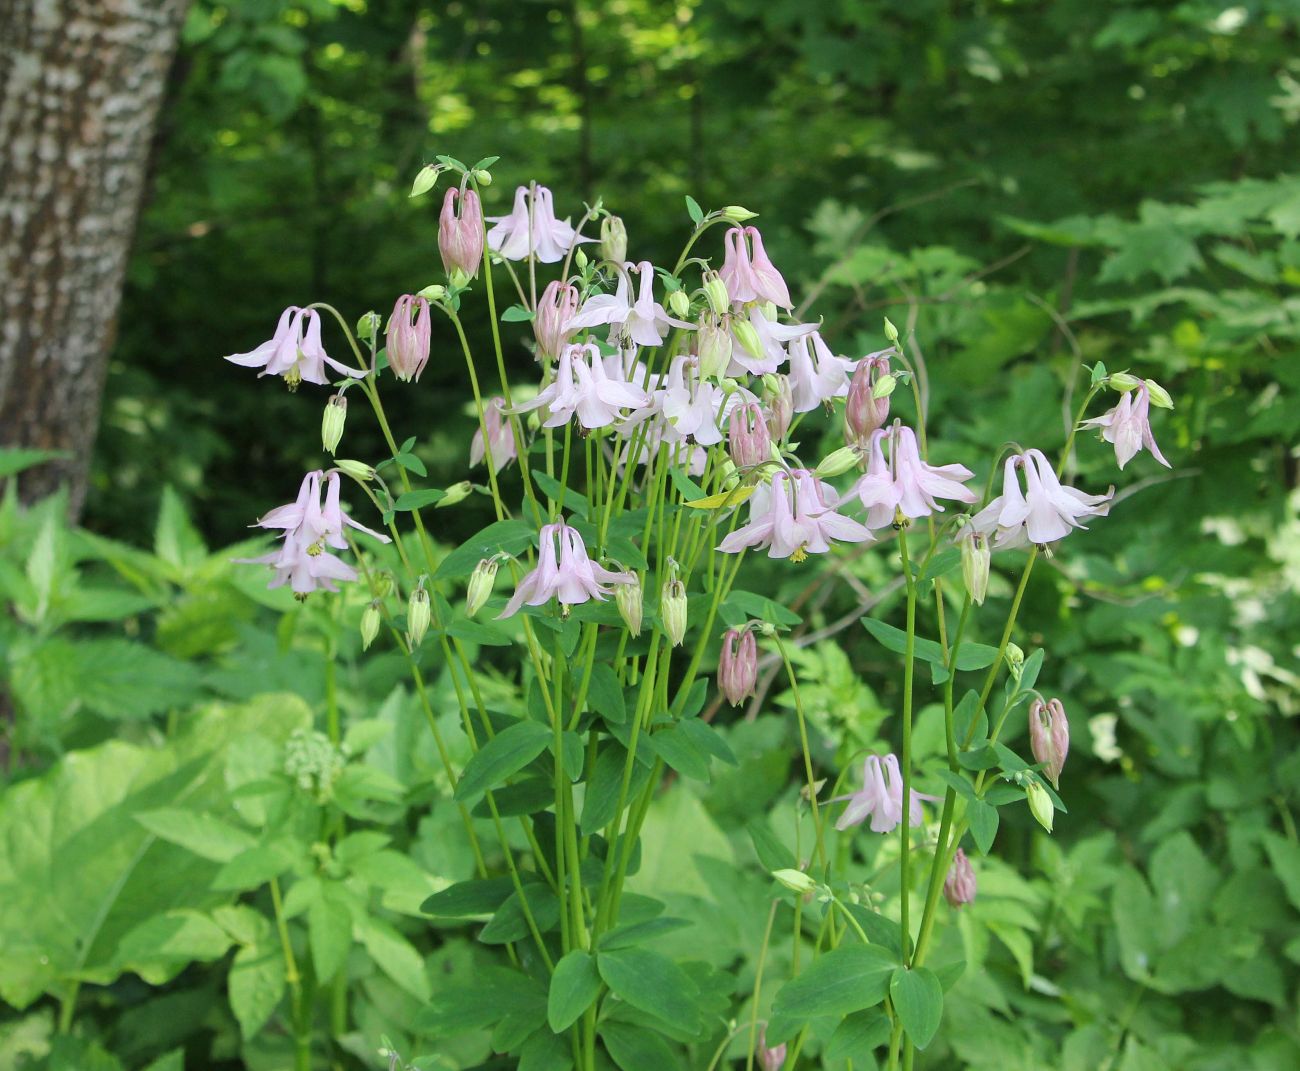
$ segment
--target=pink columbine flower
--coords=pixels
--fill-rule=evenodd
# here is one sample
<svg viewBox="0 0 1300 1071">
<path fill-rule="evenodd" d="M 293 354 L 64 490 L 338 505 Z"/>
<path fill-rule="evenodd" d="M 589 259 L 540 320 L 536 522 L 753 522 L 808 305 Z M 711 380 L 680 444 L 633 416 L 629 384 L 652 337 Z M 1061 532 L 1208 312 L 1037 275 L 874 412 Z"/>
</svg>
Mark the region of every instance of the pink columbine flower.
<svg viewBox="0 0 1300 1071">
<path fill-rule="evenodd" d="M 1057 697 L 1045 703 L 1040 699 L 1034 699 L 1029 712 L 1029 731 L 1032 754 L 1037 762 L 1042 764 L 1042 772 L 1052 782 L 1053 786 L 1059 788 L 1059 779 L 1069 751 L 1070 735 L 1069 724 L 1063 704 Z"/>
<path fill-rule="evenodd" d="M 834 355 L 816 330 L 808 335 L 796 338 L 789 343 L 788 350 L 790 364 L 789 379 L 791 384 L 793 409 L 795 413 L 809 412 L 833 398 L 845 396 L 848 392 L 849 378 L 855 364 L 850 359 Z"/>
<path fill-rule="evenodd" d="M 360 524 L 343 512 L 340 503 L 340 476 L 336 470 L 327 474 L 317 470 L 305 475 L 295 502 L 273 509 L 256 523 L 259 528 L 284 530 L 280 548 L 262 557 L 234 560 L 241 563 L 271 565 L 276 573 L 268 586 L 273 589 L 289 583 L 296 596 L 301 598 L 318 589 L 337 591 L 334 581 L 350 581 L 356 579 L 356 571 L 325 548 L 347 549 L 348 543 L 344 535 L 344 528 L 352 528 L 365 533 L 386 544 L 389 538 Z M 321 481 L 325 484 L 325 504 L 321 504 Z"/>
<path fill-rule="evenodd" d="M 786 436 L 793 418 L 794 410 L 792 386 L 789 377 L 783 374 L 771 377 L 766 381 L 770 384 L 775 382 L 771 389 L 765 390 L 764 397 L 768 429 L 773 441 L 780 443 Z"/>
<path fill-rule="evenodd" d="M 576 287 L 555 279 L 546 286 L 541 295 L 533 322 L 534 333 L 537 340 L 539 353 L 543 358 L 555 359 L 577 330 L 571 323 L 579 307 L 580 296 Z"/>
<path fill-rule="evenodd" d="M 611 376 L 595 344 L 578 345 L 573 343 L 563 349 L 557 362 L 554 380 L 542 389 L 535 398 L 514 408 L 513 413 L 520 413 L 546 406 L 550 414 L 544 422 L 543 427 L 557 427 L 565 424 L 576 415 L 582 427 L 588 430 L 606 427 L 621 421 L 626 415 L 623 410 L 638 410 L 649 405 L 649 397 L 643 389 L 633 384 Z"/>
<path fill-rule="evenodd" d="M 937 500 L 941 498 L 971 503 L 977 500 L 976 494 L 961 484 L 973 476 L 971 470 L 961 465 L 932 466 L 921 459 L 916 438 L 911 429 L 897 424 L 889 429 L 878 429 L 870 435 L 866 470 L 848 493 L 859 497 L 868 510 L 865 522 L 868 528 L 876 529 L 894 523 L 897 513 L 911 520 L 944 510 Z M 884 448 L 888 444 L 890 458 L 886 460 Z"/>
<path fill-rule="evenodd" d="M 463 190 L 453 186 L 445 194 L 439 222 L 438 245 L 444 269 L 449 275 L 456 269 L 471 278 L 476 277 L 483 257 L 485 235 L 481 204 L 477 191 L 468 188 Z M 459 214 L 456 203 L 459 196 Z"/>
<path fill-rule="evenodd" d="M 673 358 L 662 386 L 655 392 L 653 402 L 663 420 L 665 435 L 672 441 L 690 440 L 702 446 L 712 446 L 722 441 L 723 435 L 717 424 L 717 413 L 723 404 L 723 390 L 716 385 L 698 378 L 698 358 L 687 356 Z"/>
<path fill-rule="evenodd" d="M 1105 495 L 1089 495 L 1074 488 L 1061 485 L 1049 461 L 1039 450 L 1031 449 L 1022 454 L 1010 455 L 1004 465 L 1003 493 L 972 518 L 970 525 L 963 526 L 957 538 L 977 531 L 991 537 L 994 550 L 1033 545 L 1045 546 L 1063 538 L 1076 528 L 1084 528 L 1080 518 L 1107 515 L 1114 492 L 1113 487 Z M 1021 488 L 1019 474 L 1023 470 L 1026 488 Z"/>
<path fill-rule="evenodd" d="M 902 776 L 897 757 L 890 753 L 882 759 L 873 755 L 865 759 L 863 771 L 863 788 L 850 795 L 833 798 L 831 802 L 848 801 L 848 805 L 836 824 L 836 829 L 842 831 L 869 819 L 872 832 L 889 833 L 902 822 Z M 922 825 L 922 800 L 938 802 L 940 797 L 923 794 L 913 789 L 910 793 L 909 824 L 914 827 Z"/>
<path fill-rule="evenodd" d="M 781 1071 L 787 1056 L 787 1044 L 783 1043 L 779 1045 L 769 1047 L 766 1040 L 764 1023 L 759 1029 L 757 1052 L 759 1063 L 763 1071 Z"/>
<path fill-rule="evenodd" d="M 419 378 L 430 356 L 431 330 L 429 303 L 426 298 L 407 294 L 398 298 L 388 324 L 386 335 L 386 347 L 389 366 L 400 381 L 407 382 Z"/>
<path fill-rule="evenodd" d="M 643 346 L 660 346 L 670 326 L 691 330 L 696 325 L 672 317 L 653 297 L 654 269 L 648 260 L 635 265 L 629 263 L 619 266 L 616 290 L 613 295 L 599 294 L 590 297 L 569 323 L 574 330 L 608 324 L 611 329 L 609 339 L 612 344 L 622 339 Z M 630 271 L 636 271 L 640 277 L 638 295 L 634 303 L 631 299 Z"/>
<path fill-rule="evenodd" d="M 732 460 L 738 468 L 752 468 L 771 459 L 771 437 L 763 410 L 757 401 L 736 405 L 731 411 L 728 428 L 728 445 Z"/>
<path fill-rule="evenodd" d="M 958 908 L 974 901 L 977 891 L 977 883 L 975 873 L 963 849 L 957 848 L 953 862 L 946 876 L 942 889 L 944 897 L 952 908 Z"/>
<path fill-rule="evenodd" d="M 1171 467 L 1160 451 L 1154 439 L 1149 421 L 1150 393 L 1146 381 L 1139 381 L 1138 386 L 1131 392 L 1124 392 L 1118 404 L 1102 416 L 1084 421 L 1082 427 L 1101 427 L 1101 435 L 1104 440 L 1114 445 L 1117 463 L 1121 470 L 1144 447 L 1149 450 L 1155 459 L 1167 468 Z"/>
<path fill-rule="evenodd" d="M 752 630 L 746 628 L 742 630 L 730 629 L 725 633 L 719 658 L 717 679 L 720 690 L 731 705 L 736 706 L 755 693 L 757 666 L 756 641 Z"/>
<path fill-rule="evenodd" d="M 761 235 L 755 226 L 733 228 L 727 231 L 724 240 L 725 252 L 724 263 L 719 273 L 732 300 L 737 302 L 770 301 L 780 307 L 789 309 L 792 305 L 788 288 L 781 274 L 772 264 L 765 251 Z M 752 242 L 752 256 L 749 246 Z"/>
<path fill-rule="evenodd" d="M 789 558 L 795 562 L 803 561 L 809 553 L 824 553 L 830 550 L 833 541 L 860 542 L 872 540 L 873 536 L 863 525 L 836 512 L 838 497 L 835 491 L 807 470 L 797 469 L 788 474 L 782 471 L 774 474 L 770 486 L 760 486 L 749 500 L 749 523 L 726 536 L 717 549 L 726 553 L 736 553 L 747 547 L 766 548 L 771 558 Z"/>
<path fill-rule="evenodd" d="M 540 532 L 537 567 L 523 577 L 499 618 L 511 617 L 524 605 L 539 606 L 556 597 L 565 613 L 567 607 L 592 600 L 603 601 L 611 590 L 607 585 L 636 583 L 635 573 L 610 571 L 591 561 L 582 538 L 576 530 L 561 521 L 543 526 Z"/>
<path fill-rule="evenodd" d="M 535 185 L 531 187 L 521 186 L 517 188 L 512 212 L 508 215 L 488 218 L 496 225 L 487 232 L 487 245 L 506 259 L 518 261 L 533 255 L 543 264 L 561 261 L 578 242 L 595 242 L 595 238 L 579 237 L 567 218 L 562 222 L 555 218 L 551 191 L 545 187 Z"/>
<path fill-rule="evenodd" d="M 847 391 L 844 417 L 846 442 L 866 448 L 873 432 L 885 425 L 889 418 L 890 404 L 888 395 L 877 399 L 873 396 L 875 387 L 881 376 L 888 374 L 890 356 L 895 350 L 891 349 L 866 355 L 858 364 L 852 375 Z"/>
<path fill-rule="evenodd" d="M 282 375 L 292 390 L 302 381 L 322 385 L 330 383 L 324 369 L 327 364 L 342 374 L 355 378 L 365 377 L 366 372 L 348 367 L 329 357 L 322 344 L 319 313 L 315 310 L 291 306 L 282 313 L 273 338 L 246 353 L 231 355 L 224 358 L 243 367 L 262 367 L 259 377 L 266 375 Z"/>
<path fill-rule="evenodd" d="M 747 317 L 740 318 L 734 312 L 724 319 L 731 329 L 733 345 L 730 363 L 727 370 L 727 376 L 739 377 L 746 374 L 761 375 L 775 372 L 789 357 L 783 345 L 816 330 L 816 325 L 808 324 L 784 325 L 768 318 L 759 305 L 750 307 Z"/>
<path fill-rule="evenodd" d="M 498 472 L 517 456 L 515 439 L 509 421 L 504 417 L 505 403 L 502 397 L 491 397 L 484 406 L 483 425 L 474 433 L 470 450 L 470 467 L 477 466 L 485 460 L 486 454 L 483 431 L 485 425 L 487 432 L 487 445 L 491 450 L 493 470 Z"/>
</svg>

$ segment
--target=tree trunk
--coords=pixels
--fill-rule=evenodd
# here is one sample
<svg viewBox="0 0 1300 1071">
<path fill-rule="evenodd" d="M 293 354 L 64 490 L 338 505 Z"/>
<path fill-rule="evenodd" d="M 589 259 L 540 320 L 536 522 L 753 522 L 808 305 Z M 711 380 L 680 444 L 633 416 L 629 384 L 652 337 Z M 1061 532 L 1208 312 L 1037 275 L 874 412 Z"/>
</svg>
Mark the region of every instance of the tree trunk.
<svg viewBox="0 0 1300 1071">
<path fill-rule="evenodd" d="M 67 458 L 27 471 L 19 487 L 25 500 L 41 497 L 67 481 L 74 517 L 83 501 L 109 354 L 159 106 L 189 0 L 0 0 L 0 267 L 0 445 L 62 450 Z"/>
</svg>

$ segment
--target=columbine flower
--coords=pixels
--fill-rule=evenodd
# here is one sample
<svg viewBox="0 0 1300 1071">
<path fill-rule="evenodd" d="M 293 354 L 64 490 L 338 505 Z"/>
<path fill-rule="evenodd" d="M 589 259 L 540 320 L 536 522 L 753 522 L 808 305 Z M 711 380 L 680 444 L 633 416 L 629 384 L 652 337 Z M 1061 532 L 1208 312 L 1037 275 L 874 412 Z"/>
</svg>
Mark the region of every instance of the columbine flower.
<svg viewBox="0 0 1300 1071">
<path fill-rule="evenodd" d="M 1042 772 L 1052 782 L 1053 786 L 1059 788 L 1059 778 L 1069 751 L 1070 733 L 1068 721 L 1063 704 L 1057 697 L 1045 703 L 1040 699 L 1035 699 L 1029 710 L 1029 731 L 1032 753 L 1036 761 L 1042 764 Z"/>
<path fill-rule="evenodd" d="M 729 417 L 728 436 L 729 452 L 734 463 L 740 468 L 754 467 L 771 459 L 771 436 L 761 407 L 756 401 L 738 405 L 733 408 Z"/>
<path fill-rule="evenodd" d="M 781 1071 L 787 1056 L 787 1047 L 786 1042 L 776 1046 L 769 1047 L 766 1041 L 765 1024 L 759 1028 L 757 1054 L 762 1071 Z"/>
<path fill-rule="evenodd" d="M 753 631 L 748 628 L 741 630 L 729 629 L 724 636 L 718 664 L 717 681 L 721 691 L 731 705 L 737 706 L 746 698 L 754 694 L 756 682 L 757 664 L 756 642 Z"/>
<path fill-rule="evenodd" d="M 959 536 L 967 534 L 967 528 L 992 536 L 994 549 L 1014 548 L 1031 544 L 1042 546 L 1062 539 L 1074 529 L 1084 527 L 1079 518 L 1107 515 L 1114 491 L 1113 487 L 1104 495 L 1088 495 L 1074 488 L 1062 486 L 1046 457 L 1039 450 L 1031 449 L 1022 454 L 1011 455 L 1005 462 L 1003 493 L 972 518 L 970 526 L 964 526 Z M 1023 469 L 1026 489 L 1021 489 L 1019 473 Z"/>
<path fill-rule="evenodd" d="M 845 410 L 845 442 L 856 443 L 865 448 L 873 432 L 884 426 L 888 419 L 890 407 L 888 395 L 878 398 L 874 397 L 876 385 L 881 377 L 888 374 L 890 355 L 894 352 L 893 348 L 868 355 L 861 360 L 853 373 L 847 390 Z"/>
<path fill-rule="evenodd" d="M 732 357 L 726 373 L 730 376 L 740 376 L 746 374 L 761 375 L 775 372 L 788 357 L 784 344 L 816 330 L 816 325 L 808 324 L 783 325 L 767 317 L 758 305 L 750 307 L 747 319 L 733 314 L 727 317 L 733 340 Z"/>
<path fill-rule="evenodd" d="M 389 365 L 399 380 L 406 382 L 413 379 L 418 380 L 429 358 L 430 352 L 430 313 L 427 298 L 407 294 L 398 298 L 388 324 L 386 336 L 386 346 Z"/>
<path fill-rule="evenodd" d="M 512 212 L 508 216 L 488 217 L 495 225 L 486 235 L 488 246 L 506 259 L 519 261 L 533 255 L 542 263 L 557 263 L 579 242 L 590 242 L 596 239 L 579 237 L 567 218 L 562 222 L 555 218 L 551 191 L 544 186 L 519 187 L 516 191 Z"/>
<path fill-rule="evenodd" d="M 533 327 L 540 355 L 545 358 L 555 358 L 572 337 L 577 329 L 571 322 L 578 309 L 580 298 L 577 287 L 554 280 L 547 285 L 538 301 Z"/>
<path fill-rule="evenodd" d="M 523 605 L 538 606 L 556 597 L 565 613 L 568 606 L 584 603 L 592 599 L 603 601 L 610 592 L 609 584 L 628 584 L 636 582 L 634 573 L 609 571 L 589 559 L 583 539 L 577 531 L 561 521 L 543 526 L 540 533 L 537 567 L 522 578 L 499 618 L 512 617 Z"/>
<path fill-rule="evenodd" d="M 977 495 L 961 485 L 974 474 L 963 465 L 931 466 L 921 459 L 916 437 L 910 428 L 896 425 L 888 429 L 877 429 L 869 439 L 867 469 L 848 493 L 858 496 L 868 509 L 865 525 L 873 530 L 894 523 L 897 513 L 911 520 L 944 510 L 936 500 L 942 498 L 969 503 L 976 501 Z M 890 459 L 886 461 L 883 448 L 888 442 Z"/>
<path fill-rule="evenodd" d="M 788 288 L 781 274 L 772 264 L 765 251 L 760 233 L 756 227 L 731 228 L 724 237 L 725 253 L 724 264 L 719 273 L 732 299 L 737 302 L 770 301 L 783 308 L 791 308 L 791 302 Z M 749 247 L 750 241 L 753 247 L 752 256 Z"/>
<path fill-rule="evenodd" d="M 789 377 L 785 375 L 765 376 L 764 400 L 766 407 L 766 416 L 769 433 L 774 441 L 779 443 L 784 439 L 788 431 L 794 414 L 792 389 Z"/>
<path fill-rule="evenodd" d="M 789 378 L 792 390 L 793 412 L 798 413 L 809 412 L 833 398 L 847 395 L 849 376 L 854 366 L 850 359 L 834 355 L 816 330 L 808 335 L 792 340 L 788 347 L 790 365 Z"/>
<path fill-rule="evenodd" d="M 660 346 L 669 327 L 693 329 L 694 325 L 670 316 L 661 304 L 655 301 L 653 296 L 654 268 L 648 260 L 635 265 L 628 263 L 618 267 L 619 278 L 614 295 L 598 294 L 589 298 L 568 325 L 574 330 L 607 324 L 611 327 L 609 341 L 627 340 L 641 346 Z M 641 277 L 636 302 L 630 301 L 631 283 L 629 271 L 637 271 Z"/>
<path fill-rule="evenodd" d="M 516 407 L 512 412 L 519 413 L 546 406 L 550 414 L 544 422 L 543 427 L 557 427 L 565 424 L 576 415 L 582 427 L 589 430 L 606 427 L 622 420 L 625 414 L 621 410 L 637 410 L 649 405 L 649 398 L 645 391 L 631 383 L 611 377 L 596 345 L 569 345 L 561 352 L 555 371 L 555 379 L 540 391 L 534 399 Z"/>
<path fill-rule="evenodd" d="M 848 805 L 836 824 L 836 829 L 841 831 L 870 819 L 870 827 L 873 832 L 888 833 L 902 822 L 902 775 L 896 755 L 888 754 L 882 759 L 873 755 L 865 759 L 863 771 L 863 787 L 851 795 L 834 798 L 831 802 L 848 801 Z M 941 798 L 920 793 L 913 789 L 910 793 L 909 824 L 914 827 L 922 824 L 922 800 L 937 802 Z"/>
<path fill-rule="evenodd" d="M 654 403 L 664 422 L 665 433 L 672 442 L 689 439 L 702 446 L 712 446 L 722 441 L 723 435 L 716 422 L 719 407 L 724 404 L 722 388 L 698 378 L 698 358 L 678 357 L 673 359 L 663 385 L 655 392 Z"/>
<path fill-rule="evenodd" d="M 874 539 L 866 527 L 834 511 L 839 499 L 836 492 L 805 469 L 774 473 L 770 486 L 759 487 L 749 501 L 749 523 L 729 534 L 717 548 L 723 552 L 735 553 L 747 547 L 767 548 L 769 557 L 802 561 L 810 553 L 824 553 L 829 551 L 832 541 L 861 542 Z"/>
<path fill-rule="evenodd" d="M 241 366 L 263 368 L 258 377 L 266 375 L 282 375 L 292 390 L 302 381 L 322 385 L 330 382 L 323 367 L 327 364 L 342 374 L 355 378 L 365 377 L 366 372 L 348 367 L 329 357 L 323 348 L 319 315 L 316 310 L 291 306 L 282 313 L 273 338 L 246 353 L 231 355 L 224 358 Z"/>
<path fill-rule="evenodd" d="M 1149 450 L 1155 459 L 1166 467 L 1171 467 L 1160 451 L 1153 437 L 1149 422 L 1150 392 L 1146 382 L 1138 381 L 1137 387 L 1131 392 L 1124 392 L 1118 404 L 1102 416 L 1084 421 L 1082 427 L 1101 427 L 1101 435 L 1104 440 L 1114 445 L 1118 465 L 1121 471 L 1131 458 L 1144 447 Z"/>
<path fill-rule="evenodd" d="M 389 542 L 389 538 L 360 524 L 343 512 L 340 503 L 340 478 L 337 470 L 326 474 L 316 470 L 305 475 L 295 502 L 273 509 L 257 522 L 258 527 L 284 530 L 283 542 L 278 550 L 257 558 L 235 560 L 240 563 L 272 565 L 276 573 L 268 586 L 273 589 L 289 583 L 296 596 L 303 597 L 315 590 L 337 591 L 334 581 L 353 581 L 357 574 L 353 568 L 331 553 L 326 548 L 342 550 L 349 546 L 343 530 L 349 527 L 365 533 L 384 543 Z M 326 494 L 323 508 L 320 495 L 322 480 L 325 484 Z"/>
<path fill-rule="evenodd" d="M 444 269 L 450 276 L 455 270 L 470 278 L 476 277 L 483 257 L 484 241 L 484 227 L 480 198 L 474 189 L 461 190 L 453 186 L 446 191 L 440 216 L 438 243 Z M 459 214 L 455 202 L 460 198 Z"/>
<path fill-rule="evenodd" d="M 974 900 L 977 892 L 977 883 L 973 869 L 963 849 L 958 847 L 942 888 L 943 894 L 950 906 L 957 908 Z"/>
<path fill-rule="evenodd" d="M 487 432 L 487 445 L 491 448 L 493 471 L 498 472 L 516 457 L 516 444 L 509 421 L 503 417 L 505 404 L 502 397 L 489 398 L 484 407 L 483 424 L 475 433 L 471 443 L 470 456 L 471 468 L 485 461 L 486 452 L 483 431 L 485 425 Z"/>
</svg>

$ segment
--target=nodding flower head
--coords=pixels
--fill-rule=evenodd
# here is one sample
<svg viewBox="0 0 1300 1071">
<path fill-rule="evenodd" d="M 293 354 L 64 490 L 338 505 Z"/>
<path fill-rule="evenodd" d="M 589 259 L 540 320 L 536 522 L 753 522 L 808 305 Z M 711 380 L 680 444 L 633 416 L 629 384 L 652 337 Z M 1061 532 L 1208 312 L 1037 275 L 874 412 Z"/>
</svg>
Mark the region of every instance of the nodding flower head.
<svg viewBox="0 0 1300 1071">
<path fill-rule="evenodd" d="M 756 226 L 730 228 L 724 236 L 724 264 L 719 273 L 732 299 L 737 302 L 769 301 L 788 310 L 792 305 L 788 288 L 781 274 L 772 264 L 765 251 L 761 235 Z"/>
<path fill-rule="evenodd" d="M 367 374 L 364 370 L 350 368 L 332 359 L 325 351 L 321 338 L 320 316 L 316 310 L 291 306 L 282 313 L 273 337 L 249 352 L 226 356 L 227 360 L 242 366 L 262 368 L 258 376 L 281 375 L 292 391 L 303 381 L 324 386 L 330 382 L 325 370 L 326 365 L 349 377 L 362 378 Z"/>
<path fill-rule="evenodd" d="M 489 449 L 491 453 L 491 463 L 494 471 L 498 472 L 517 456 L 516 445 L 511 425 L 504 415 L 505 403 L 503 398 L 498 396 L 487 399 L 484 406 L 482 426 L 476 430 L 471 443 L 470 458 L 471 468 L 483 462 Z M 487 433 L 485 442 L 484 429 Z"/>
<path fill-rule="evenodd" d="M 453 185 L 445 194 L 439 222 L 438 245 L 444 269 L 450 276 L 457 271 L 467 278 L 476 277 L 483 258 L 485 235 L 481 204 L 477 191 L 467 188 L 462 191 Z M 457 213 L 457 198 L 460 202 Z"/>
<path fill-rule="evenodd" d="M 539 537 L 538 565 L 520 580 L 513 595 L 499 617 L 504 618 L 512 616 L 524 605 L 536 606 L 544 604 L 555 598 L 567 614 L 567 607 L 592 600 L 603 601 L 612 592 L 608 585 L 635 583 L 635 575 L 627 572 L 615 572 L 604 568 L 590 559 L 581 535 L 561 520 L 542 527 Z"/>
<path fill-rule="evenodd" d="M 873 529 L 896 523 L 899 517 L 910 520 L 944 510 L 937 500 L 941 498 L 968 503 L 976 501 L 977 495 L 962 484 L 974 474 L 963 465 L 932 466 L 921 459 L 916 438 L 911 429 L 896 423 L 894 427 L 877 429 L 869 437 L 867 469 L 849 493 L 858 497 L 868 509 L 866 525 Z"/>
<path fill-rule="evenodd" d="M 1117 405 L 1100 417 L 1084 421 L 1082 426 L 1100 428 L 1102 439 L 1114 445 L 1117 463 L 1121 470 L 1144 446 L 1161 465 L 1171 467 L 1154 440 L 1149 420 L 1151 393 L 1147 381 L 1137 380 L 1133 391 L 1125 391 Z"/>
<path fill-rule="evenodd" d="M 570 325 L 579 307 L 580 295 L 575 286 L 555 280 L 547 284 L 539 300 L 533 326 L 540 356 L 547 359 L 555 359 L 579 328 Z"/>
<path fill-rule="evenodd" d="M 730 416 L 728 426 L 728 445 L 731 458 L 738 468 L 752 468 L 771 459 L 771 437 L 762 408 L 756 401 L 735 406 Z"/>
<path fill-rule="evenodd" d="M 1070 733 L 1068 720 L 1062 702 L 1056 697 L 1044 703 L 1041 699 L 1034 699 L 1029 712 L 1029 732 L 1032 753 L 1036 761 L 1042 764 L 1042 772 L 1052 783 L 1054 787 L 1059 787 L 1059 779 L 1069 751 Z"/>
<path fill-rule="evenodd" d="M 809 553 L 827 553 L 835 541 L 860 542 L 874 539 L 868 529 L 856 521 L 839 514 L 835 508 L 839 500 L 835 491 L 807 470 L 798 469 L 790 472 L 779 471 L 773 475 L 770 485 L 758 487 L 749 500 L 749 523 L 730 533 L 717 548 L 726 553 L 735 553 L 747 547 L 767 548 L 769 557 L 803 561 Z"/>
<path fill-rule="evenodd" d="M 578 242 L 591 242 L 596 240 L 579 236 L 568 220 L 560 221 L 555 216 L 551 191 L 546 186 L 518 186 L 511 214 L 488 219 L 495 224 L 486 235 L 487 245 L 506 259 L 518 261 L 533 256 L 542 263 L 558 263 Z"/>
<path fill-rule="evenodd" d="M 889 396 L 875 397 L 876 387 L 882 377 L 889 374 L 889 355 L 894 352 L 893 348 L 868 355 L 859 362 L 848 386 L 844 416 L 846 441 L 866 447 L 873 433 L 887 423 L 890 409 Z"/>
<path fill-rule="evenodd" d="M 756 640 L 752 629 L 746 628 L 741 630 L 729 629 L 724 636 L 719 659 L 717 678 L 720 689 L 731 706 L 736 706 L 755 693 L 757 666 Z"/>
<path fill-rule="evenodd" d="M 429 304 L 426 298 L 407 294 L 398 298 L 389 321 L 386 336 L 386 345 L 389 366 L 400 381 L 418 380 L 430 356 L 431 332 Z"/>
<path fill-rule="evenodd" d="M 1104 495 L 1089 495 L 1074 488 L 1061 485 L 1049 461 L 1039 450 L 1031 449 L 1021 454 L 1012 454 L 1004 463 L 1003 493 L 971 519 L 971 528 L 992 538 L 993 550 L 1030 545 L 1046 546 L 1063 538 L 1076 528 L 1084 528 L 1082 518 L 1107 515 L 1114 492 L 1113 487 Z M 1025 484 L 1022 489 L 1020 480 L 1023 472 Z"/>
<path fill-rule="evenodd" d="M 951 907 L 958 908 L 973 901 L 976 897 L 977 885 L 975 873 L 963 849 L 958 848 L 943 885 L 943 895 Z"/>
<path fill-rule="evenodd" d="M 882 759 L 874 755 L 866 757 L 863 768 L 863 787 L 851 795 L 834 798 L 831 802 L 848 801 L 848 805 L 836 823 L 836 829 L 842 831 L 869 819 L 872 832 L 889 833 L 902 822 L 903 785 L 900 767 L 896 755 L 888 754 Z M 938 802 L 940 798 L 910 790 L 908 814 L 909 826 L 919 826 L 923 822 L 921 801 Z"/>
</svg>

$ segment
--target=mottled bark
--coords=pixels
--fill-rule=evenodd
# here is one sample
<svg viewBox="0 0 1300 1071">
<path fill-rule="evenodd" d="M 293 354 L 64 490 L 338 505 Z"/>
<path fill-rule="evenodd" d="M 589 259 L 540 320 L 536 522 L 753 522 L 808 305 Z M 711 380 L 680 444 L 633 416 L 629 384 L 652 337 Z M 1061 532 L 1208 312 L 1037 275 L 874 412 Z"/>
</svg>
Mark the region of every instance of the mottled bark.
<svg viewBox="0 0 1300 1071">
<path fill-rule="evenodd" d="M 82 502 L 127 260 L 135 228 L 153 130 L 188 0 L 0 0 L 0 444 L 66 450 L 68 458 L 24 473 L 20 487 L 24 498 L 39 497 L 67 481 L 74 515 Z"/>
</svg>

